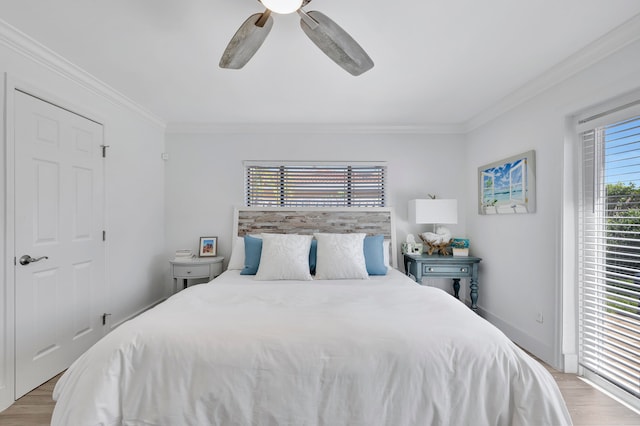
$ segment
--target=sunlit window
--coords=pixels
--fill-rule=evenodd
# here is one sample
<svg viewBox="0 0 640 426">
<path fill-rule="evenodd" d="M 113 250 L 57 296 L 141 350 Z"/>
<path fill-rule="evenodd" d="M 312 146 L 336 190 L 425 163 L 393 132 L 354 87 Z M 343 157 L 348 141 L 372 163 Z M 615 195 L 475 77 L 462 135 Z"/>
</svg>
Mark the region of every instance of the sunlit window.
<svg viewBox="0 0 640 426">
<path fill-rule="evenodd" d="M 268 164 L 253 162 L 245 162 L 246 186 L 245 200 L 247 206 L 275 207 L 382 207 L 386 206 L 385 193 L 386 166 L 382 164 L 324 164 L 292 163 Z"/>
<path fill-rule="evenodd" d="M 635 396 L 640 396 L 640 116 L 633 116 L 622 120 L 611 118 L 611 122 L 597 125 L 581 133 L 583 163 L 579 225 L 580 331 L 580 363 L 584 367 Z"/>
</svg>

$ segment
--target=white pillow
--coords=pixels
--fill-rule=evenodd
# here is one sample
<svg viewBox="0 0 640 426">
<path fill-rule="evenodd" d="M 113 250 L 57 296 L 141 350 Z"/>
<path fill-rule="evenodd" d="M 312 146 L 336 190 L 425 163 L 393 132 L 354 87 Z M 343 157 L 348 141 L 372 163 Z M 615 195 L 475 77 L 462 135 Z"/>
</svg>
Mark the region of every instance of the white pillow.
<svg viewBox="0 0 640 426">
<path fill-rule="evenodd" d="M 232 251 L 229 262 L 227 268 L 229 270 L 243 270 L 245 261 L 245 256 L 244 237 L 236 237 L 232 246 Z"/>
<path fill-rule="evenodd" d="M 369 279 L 364 254 L 364 243 L 365 233 L 335 234 L 316 233 L 314 235 L 318 242 L 317 249 L 316 279 L 324 280 L 333 279 Z"/>
<path fill-rule="evenodd" d="M 312 280 L 309 267 L 309 253 L 313 236 L 309 235 L 275 234 L 262 234 L 263 243 L 259 267 L 255 277 L 256 280 Z"/>
</svg>

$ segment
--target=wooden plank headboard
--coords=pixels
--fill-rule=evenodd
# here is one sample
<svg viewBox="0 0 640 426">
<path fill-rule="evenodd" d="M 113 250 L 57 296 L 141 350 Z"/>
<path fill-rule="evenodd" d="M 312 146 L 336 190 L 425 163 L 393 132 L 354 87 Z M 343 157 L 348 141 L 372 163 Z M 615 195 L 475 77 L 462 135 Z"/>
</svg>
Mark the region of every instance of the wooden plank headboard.
<svg viewBox="0 0 640 426">
<path fill-rule="evenodd" d="M 390 254 L 389 258 L 392 266 L 397 269 L 395 230 L 395 221 L 393 209 L 384 207 L 376 208 L 305 208 L 301 207 L 290 208 L 241 207 L 235 209 L 233 235 L 242 236 L 249 234 L 270 233 L 288 233 L 311 234 L 315 232 L 336 233 L 365 233 L 369 235 L 383 234 L 386 240 L 390 240 Z"/>
</svg>

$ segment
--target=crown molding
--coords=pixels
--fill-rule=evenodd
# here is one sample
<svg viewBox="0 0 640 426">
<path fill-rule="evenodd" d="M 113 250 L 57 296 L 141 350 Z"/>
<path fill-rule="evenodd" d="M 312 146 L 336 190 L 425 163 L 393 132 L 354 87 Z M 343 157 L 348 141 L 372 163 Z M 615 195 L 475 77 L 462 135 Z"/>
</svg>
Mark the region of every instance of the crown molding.
<svg viewBox="0 0 640 426">
<path fill-rule="evenodd" d="M 296 133 L 333 134 L 466 134 L 490 122 L 516 107 L 540 94 L 630 44 L 640 39 L 640 13 L 600 38 L 514 91 L 472 118 L 462 123 L 446 124 L 408 124 L 404 125 L 386 124 L 286 123 L 168 123 L 127 97 L 22 32 L 0 19 L 0 43 L 35 62 L 78 84 L 91 92 L 101 96 L 113 103 L 133 111 L 166 130 L 167 134 L 234 134 L 245 133 L 268 134 Z"/>
<path fill-rule="evenodd" d="M 166 134 L 420 134 L 464 134 L 464 126 L 456 124 L 429 124 L 425 125 L 417 124 L 402 125 L 386 124 L 381 125 L 363 124 L 312 123 L 237 123 L 233 124 L 219 123 L 167 123 Z"/>
<path fill-rule="evenodd" d="M 74 64 L 4 21 L 0 19 L 0 44 L 4 45 L 17 53 L 79 85 L 85 89 L 106 99 L 115 105 L 123 107 L 136 113 L 160 127 L 165 128 L 166 124 L 162 119 L 129 98 Z"/>
<path fill-rule="evenodd" d="M 464 123 L 464 133 L 470 132 L 486 124 L 521 104 L 544 92 L 565 80 L 602 60 L 628 45 L 640 39 L 640 13 L 624 23 L 551 68 L 536 78 L 525 84 L 479 114 Z"/>
</svg>

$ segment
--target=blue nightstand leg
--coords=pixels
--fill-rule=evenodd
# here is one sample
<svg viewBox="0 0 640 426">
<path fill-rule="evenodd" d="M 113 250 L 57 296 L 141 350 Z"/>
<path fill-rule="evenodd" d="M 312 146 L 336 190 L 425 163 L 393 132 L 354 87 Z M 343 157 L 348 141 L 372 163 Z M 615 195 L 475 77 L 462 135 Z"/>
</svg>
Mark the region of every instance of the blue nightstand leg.
<svg viewBox="0 0 640 426">
<path fill-rule="evenodd" d="M 474 312 L 477 311 L 478 305 L 477 307 L 478 291 L 478 265 L 479 264 L 475 263 L 472 268 L 472 272 L 470 280 L 470 295 L 472 304 L 471 307 Z"/>
<path fill-rule="evenodd" d="M 472 310 L 476 311 L 478 307 L 477 305 L 478 293 L 478 288 L 477 279 L 473 276 L 470 281 L 470 288 L 471 306 Z"/>
<path fill-rule="evenodd" d="M 453 280 L 453 284 L 454 296 L 458 299 L 459 299 L 460 281 L 460 279 L 458 278 L 454 278 Z"/>
</svg>

